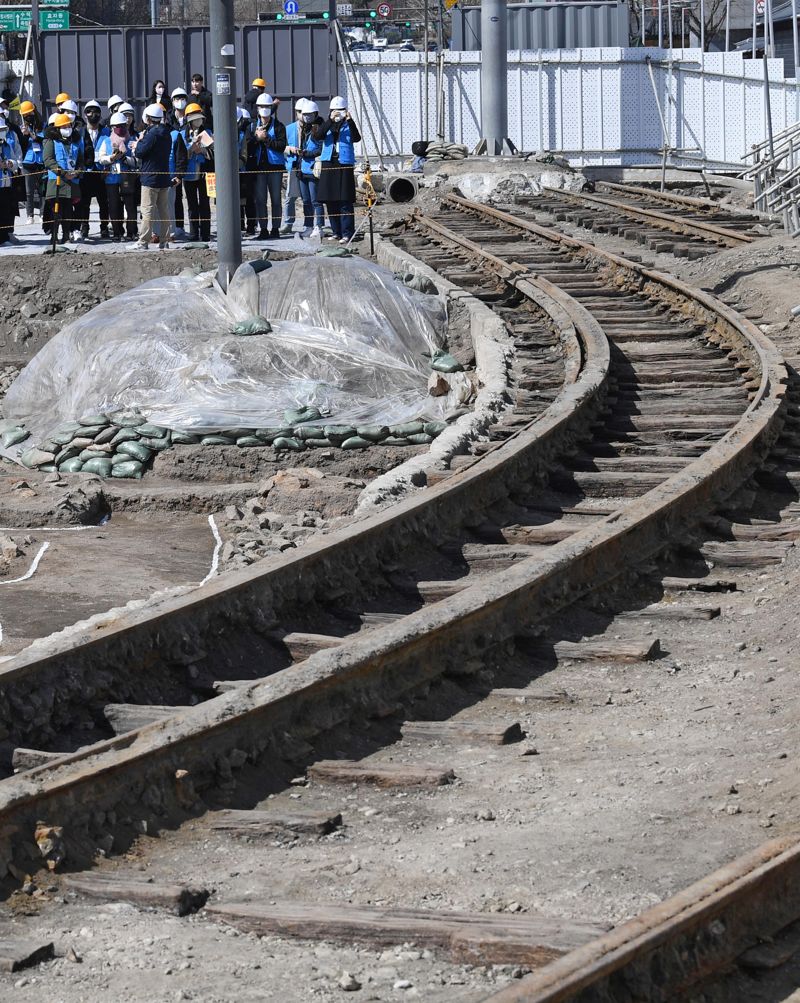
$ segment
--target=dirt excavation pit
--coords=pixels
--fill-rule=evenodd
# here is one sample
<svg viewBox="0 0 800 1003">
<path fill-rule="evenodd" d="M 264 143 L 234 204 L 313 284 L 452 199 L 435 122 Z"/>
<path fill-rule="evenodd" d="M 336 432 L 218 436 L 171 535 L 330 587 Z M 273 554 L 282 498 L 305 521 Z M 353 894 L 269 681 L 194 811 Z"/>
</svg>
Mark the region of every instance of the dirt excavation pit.
<svg viewBox="0 0 800 1003">
<path fill-rule="evenodd" d="M 367 485 L 428 449 L 427 444 L 395 446 L 375 442 L 365 449 L 317 448 L 280 452 L 271 445 L 174 444 L 155 455 L 141 480 L 102 478 L 93 474 L 32 470 L 0 459 L 0 658 L 9 658 L 32 641 L 101 613 L 176 588 L 198 585 L 211 573 L 242 568 L 298 547 L 311 536 L 346 524 Z M 0 418 L 6 391 L 22 365 L 66 324 L 94 307 L 99 300 L 157 276 L 166 259 L 172 273 L 214 266 L 212 251 L 186 251 L 160 259 L 155 255 L 105 256 L 57 255 L 54 260 L 8 259 L 11 276 L 26 277 L 9 285 L 18 290 L 0 324 Z M 475 362 L 468 326 L 459 320 L 450 325 L 447 348 L 465 370 L 473 369 Z M 25 303 L 32 302 L 31 284 L 40 284 L 36 316 L 23 321 Z M 3 359 L 10 360 L 4 385 Z"/>
</svg>

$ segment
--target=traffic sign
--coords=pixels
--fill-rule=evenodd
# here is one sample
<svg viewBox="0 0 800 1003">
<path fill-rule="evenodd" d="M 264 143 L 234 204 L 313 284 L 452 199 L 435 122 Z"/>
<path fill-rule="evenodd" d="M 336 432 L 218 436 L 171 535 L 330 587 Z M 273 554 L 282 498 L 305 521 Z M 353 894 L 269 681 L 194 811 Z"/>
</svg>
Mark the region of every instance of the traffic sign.
<svg viewBox="0 0 800 1003">
<path fill-rule="evenodd" d="M 289 16 L 296 16 L 299 11 L 299 5 L 298 0 L 284 0 L 283 7 L 285 14 Z"/>
<path fill-rule="evenodd" d="M 0 7 L 0 31 L 15 32 L 27 31 L 31 21 L 31 10 Z M 70 24 L 69 10 L 57 9 L 40 9 L 39 16 L 39 25 L 41 30 L 61 30 L 68 29 Z"/>
<path fill-rule="evenodd" d="M 759 16 L 763 15 L 765 11 L 765 7 L 766 5 L 765 0 L 756 0 L 756 11 Z"/>
<path fill-rule="evenodd" d="M 337 3 L 336 8 L 337 17 L 353 17 L 353 3 Z"/>
<path fill-rule="evenodd" d="M 393 8 L 390 3 L 386 2 L 381 2 L 377 7 L 377 12 L 380 17 L 387 18 L 391 16 Z"/>
</svg>

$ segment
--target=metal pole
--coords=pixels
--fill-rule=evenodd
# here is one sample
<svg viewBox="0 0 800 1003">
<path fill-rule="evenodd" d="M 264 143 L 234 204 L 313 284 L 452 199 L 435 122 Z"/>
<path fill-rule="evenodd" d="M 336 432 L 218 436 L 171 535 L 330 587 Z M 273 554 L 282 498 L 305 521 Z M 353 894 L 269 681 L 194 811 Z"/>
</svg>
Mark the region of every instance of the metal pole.
<svg viewBox="0 0 800 1003">
<path fill-rule="evenodd" d="M 150 8 L 151 26 L 156 27 L 159 23 L 159 0 L 150 0 Z"/>
<path fill-rule="evenodd" d="M 757 51 L 757 15 L 756 6 L 757 0 L 753 0 L 753 9 L 752 32 L 752 58 L 755 59 Z"/>
<path fill-rule="evenodd" d="M 792 17 L 793 39 L 794 70 L 793 75 L 797 83 L 798 69 L 798 64 L 800 64 L 800 59 L 798 43 L 797 5 L 797 0 L 792 0 Z"/>
<path fill-rule="evenodd" d="M 658 0 L 658 47 L 663 49 L 663 13 L 662 0 Z"/>
<path fill-rule="evenodd" d="M 669 43 L 670 54 L 672 53 L 673 45 L 673 23 L 672 0 L 668 0 L 668 21 Z"/>
<path fill-rule="evenodd" d="M 700 44 L 701 52 L 705 52 L 705 13 L 704 0 L 700 0 L 699 8 L 700 14 Z"/>
<path fill-rule="evenodd" d="M 725 52 L 730 51 L 730 0 L 726 0 L 726 22 L 725 45 Z"/>
<path fill-rule="evenodd" d="M 32 0 L 31 7 L 31 21 L 30 26 L 33 67 L 33 74 L 32 97 L 37 104 L 44 122 L 47 117 L 45 113 L 39 68 L 41 64 L 39 49 L 39 0 Z"/>
<path fill-rule="evenodd" d="M 645 29 L 645 0 L 641 0 L 640 10 L 641 18 L 641 42 L 643 48 L 646 44 Z"/>
<path fill-rule="evenodd" d="M 234 41 L 235 36 L 233 0 L 209 0 L 211 65 L 214 103 L 214 158 L 216 178 L 216 191 L 218 262 L 217 278 L 223 289 L 227 291 L 228 281 L 242 262 L 239 194 L 238 143 L 236 116 L 236 73 Z"/>
<path fill-rule="evenodd" d="M 487 155 L 495 155 L 504 153 L 508 132 L 507 71 L 507 36 L 506 19 L 507 15 L 506 0 L 482 0 L 481 9 L 481 137 L 485 142 Z"/>
<path fill-rule="evenodd" d="M 425 0 L 424 5 L 424 117 L 424 133 L 422 138 L 427 141 L 430 137 L 429 94 L 429 73 L 430 69 L 429 46 L 430 39 L 429 24 L 430 13 L 429 8 L 429 0 Z"/>
<path fill-rule="evenodd" d="M 774 147 L 770 96 L 769 87 L 768 62 L 766 51 L 763 57 L 764 75 L 765 109 L 768 141 L 769 145 L 770 157 L 774 169 L 775 154 Z"/>
<path fill-rule="evenodd" d="M 443 0 L 438 0 L 437 41 L 438 50 L 436 106 L 437 110 L 437 138 L 440 142 L 444 140 L 444 57 L 443 50 L 444 46 L 443 23 Z"/>
</svg>

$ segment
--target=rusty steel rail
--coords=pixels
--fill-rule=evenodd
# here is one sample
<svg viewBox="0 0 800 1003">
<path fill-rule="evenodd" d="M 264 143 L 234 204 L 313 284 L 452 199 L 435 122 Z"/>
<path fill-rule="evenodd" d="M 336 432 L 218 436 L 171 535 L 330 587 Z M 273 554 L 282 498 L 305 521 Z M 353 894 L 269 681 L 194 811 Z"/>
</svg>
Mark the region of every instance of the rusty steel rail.
<svg viewBox="0 0 800 1003">
<path fill-rule="evenodd" d="M 697 238 L 709 242 L 731 248 L 738 247 L 752 243 L 754 239 L 751 235 L 741 233 L 735 230 L 709 223 L 679 218 L 664 212 L 632 205 L 621 200 L 589 193 L 574 193 L 559 189 L 543 188 L 543 192 L 556 196 L 574 204 L 613 210 L 622 214 L 675 234 Z"/>
<path fill-rule="evenodd" d="M 659 191 L 639 186 L 605 181 L 599 181 L 595 183 L 604 190 L 608 190 L 624 195 L 640 196 L 667 205 L 672 205 L 689 210 L 697 210 L 703 212 L 724 212 L 730 210 L 709 198 L 685 195 L 669 191 Z M 741 217 L 742 221 L 756 222 L 765 217 L 753 211 L 741 210 L 737 208 L 729 211 Z"/>
<path fill-rule="evenodd" d="M 233 753 L 239 766 L 281 757 L 287 733 L 306 739 L 351 717 L 382 707 L 447 672 L 457 673 L 487 649 L 503 649 L 522 625 L 568 605 L 578 596 L 615 577 L 632 559 L 641 560 L 661 549 L 680 527 L 691 523 L 739 485 L 759 464 L 781 428 L 786 369 L 779 354 L 759 330 L 713 297 L 570 238 L 562 238 L 577 253 L 590 255 L 618 273 L 618 280 L 680 298 L 684 308 L 705 322 L 710 342 L 735 346 L 757 376 L 748 409 L 730 430 L 697 459 L 653 489 L 548 550 L 546 556 L 529 558 L 387 625 L 351 637 L 296 664 L 148 726 L 0 782 L 0 878 L 9 863 L 27 868 L 39 857 L 32 837 L 37 819 L 44 818 L 65 826 L 65 837 L 79 858 L 82 845 L 94 846 L 98 812 L 130 817 L 131 808 L 169 818 L 196 811 L 197 793 L 231 777 Z M 188 595 L 160 603 L 75 642 L 67 642 L 41 660 L 25 655 L 7 662 L 0 674 L 0 690 L 26 680 L 35 684 L 70 672 L 90 684 L 94 673 L 119 665 L 134 673 L 186 638 L 218 645 L 230 630 L 253 619 L 268 621 L 278 591 L 313 593 L 315 581 L 347 581 L 363 572 L 363 553 L 374 547 L 402 548 L 407 539 L 431 532 L 431 524 L 449 516 L 468 517 L 537 465 L 550 463 L 573 434 L 576 418 L 591 418 L 602 395 L 609 369 L 609 345 L 600 327 L 587 310 L 557 287 L 546 289 L 532 272 L 514 273 L 515 286 L 546 292 L 565 311 L 581 343 L 583 363 L 579 372 L 534 424 L 477 463 L 396 507 L 307 546 L 291 557 L 225 576 Z M 462 199 L 450 203 L 504 225 L 513 218 Z M 562 241 L 561 235 L 542 230 L 551 241 Z"/>
</svg>

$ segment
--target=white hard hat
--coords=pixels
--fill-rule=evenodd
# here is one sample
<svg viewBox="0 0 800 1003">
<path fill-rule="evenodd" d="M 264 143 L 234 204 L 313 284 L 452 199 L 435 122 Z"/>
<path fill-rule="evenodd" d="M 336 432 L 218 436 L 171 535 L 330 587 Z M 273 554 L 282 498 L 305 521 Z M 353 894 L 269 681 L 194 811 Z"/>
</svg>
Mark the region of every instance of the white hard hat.
<svg viewBox="0 0 800 1003">
<path fill-rule="evenodd" d="M 306 100 L 303 110 L 303 114 L 318 114 L 319 110 L 318 106 L 316 102 L 310 100 Z"/>
<path fill-rule="evenodd" d="M 182 87 L 177 87 L 172 91 L 171 96 L 172 99 L 183 96 L 184 97 L 188 97 L 187 93 Z"/>
<path fill-rule="evenodd" d="M 10 112 L 8 108 L 6 107 L 0 107 L 0 115 L 4 119 L 9 117 Z"/>
<path fill-rule="evenodd" d="M 237 121 L 250 120 L 251 116 L 248 110 L 242 107 L 237 107 L 236 112 L 237 117 Z"/>
<path fill-rule="evenodd" d="M 256 100 L 256 106 L 270 106 L 274 104 L 274 100 L 272 96 L 266 93 L 261 93 Z"/>
<path fill-rule="evenodd" d="M 109 109 L 116 105 L 122 104 L 124 100 L 120 95 L 114 94 L 108 99 L 107 106 Z"/>
<path fill-rule="evenodd" d="M 135 114 L 135 110 L 131 104 L 127 102 L 122 102 L 117 110 L 125 114 Z"/>
<path fill-rule="evenodd" d="M 294 108 L 295 112 L 302 112 L 306 103 L 306 98 L 299 98 L 295 103 Z"/>
<path fill-rule="evenodd" d="M 110 125 L 115 126 L 120 126 L 127 125 L 127 119 L 124 113 L 118 111 L 111 116 L 110 121 Z"/>
<path fill-rule="evenodd" d="M 340 96 L 336 96 L 331 99 L 330 106 L 330 111 L 339 110 L 346 110 L 347 104 L 344 98 Z"/>
<path fill-rule="evenodd" d="M 53 125 L 54 122 L 56 118 L 60 116 L 61 112 L 55 112 L 49 116 L 48 121 L 48 125 Z"/>
<path fill-rule="evenodd" d="M 92 99 L 87 102 L 84 106 L 84 112 L 90 108 L 96 108 L 101 111 L 101 106 L 96 99 Z"/>
<path fill-rule="evenodd" d="M 144 110 L 144 117 L 161 121 L 163 120 L 164 110 L 160 104 L 155 103 L 147 106 Z"/>
<path fill-rule="evenodd" d="M 63 102 L 60 106 L 62 113 L 66 113 L 69 112 L 77 115 L 78 111 L 78 105 L 73 100 L 68 100 Z"/>
</svg>

